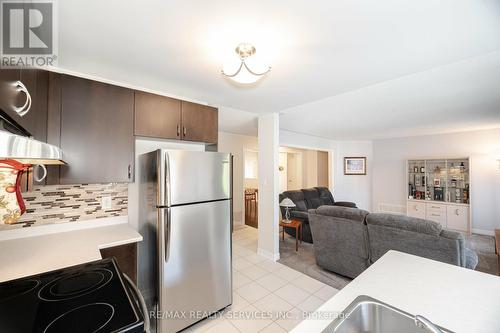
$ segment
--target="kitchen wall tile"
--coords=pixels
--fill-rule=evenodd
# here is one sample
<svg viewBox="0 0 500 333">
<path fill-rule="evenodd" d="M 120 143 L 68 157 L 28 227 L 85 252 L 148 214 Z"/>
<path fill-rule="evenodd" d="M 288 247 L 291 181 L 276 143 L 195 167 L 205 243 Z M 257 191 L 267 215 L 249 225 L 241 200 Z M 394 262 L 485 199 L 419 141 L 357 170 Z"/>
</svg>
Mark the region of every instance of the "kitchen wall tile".
<svg viewBox="0 0 500 333">
<path fill-rule="evenodd" d="M 6 225 L 0 224 L 0 230 L 51 224 L 71 222 L 117 216 L 124 216 L 128 214 L 128 183 L 112 183 L 108 184 L 88 184 L 66 185 L 37 186 L 30 192 L 22 193 L 26 207 L 26 213 L 22 215 L 19 221 L 14 224 Z M 101 206 L 101 198 L 107 196 L 111 197 L 111 209 L 103 210 Z"/>
</svg>

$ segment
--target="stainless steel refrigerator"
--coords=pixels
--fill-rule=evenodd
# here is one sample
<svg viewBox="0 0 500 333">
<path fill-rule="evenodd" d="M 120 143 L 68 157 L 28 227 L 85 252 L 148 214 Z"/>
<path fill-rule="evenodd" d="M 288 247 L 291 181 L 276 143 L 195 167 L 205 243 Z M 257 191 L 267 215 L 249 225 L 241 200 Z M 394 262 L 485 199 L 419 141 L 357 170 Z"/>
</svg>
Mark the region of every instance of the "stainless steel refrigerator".
<svg viewBox="0 0 500 333">
<path fill-rule="evenodd" d="M 139 156 L 139 231 L 144 239 L 138 246 L 138 285 L 146 299 L 151 316 L 153 331 L 164 333 L 177 332 L 195 323 L 209 314 L 229 306 L 232 302 L 231 237 L 232 221 L 232 155 L 224 153 L 183 151 L 177 150 L 158 150 Z"/>
</svg>

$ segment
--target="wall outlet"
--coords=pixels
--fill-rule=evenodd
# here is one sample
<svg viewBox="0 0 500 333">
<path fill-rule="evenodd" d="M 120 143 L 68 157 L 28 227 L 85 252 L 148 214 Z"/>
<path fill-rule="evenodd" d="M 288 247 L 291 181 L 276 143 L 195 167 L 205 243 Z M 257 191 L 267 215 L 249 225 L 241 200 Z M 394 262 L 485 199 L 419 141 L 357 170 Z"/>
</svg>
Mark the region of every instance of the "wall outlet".
<svg viewBox="0 0 500 333">
<path fill-rule="evenodd" d="M 101 198 L 101 206 L 103 210 L 111 209 L 112 207 L 112 200 L 110 196 L 105 196 Z"/>
</svg>

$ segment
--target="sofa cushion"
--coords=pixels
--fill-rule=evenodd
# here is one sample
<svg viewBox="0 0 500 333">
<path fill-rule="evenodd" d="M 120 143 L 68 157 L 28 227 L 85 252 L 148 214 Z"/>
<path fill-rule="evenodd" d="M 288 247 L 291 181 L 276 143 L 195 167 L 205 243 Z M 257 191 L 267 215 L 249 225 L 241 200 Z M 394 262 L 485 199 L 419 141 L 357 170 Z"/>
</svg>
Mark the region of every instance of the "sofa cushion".
<svg viewBox="0 0 500 333">
<path fill-rule="evenodd" d="M 335 202 L 332 195 L 330 191 L 327 187 L 316 187 L 314 188 L 318 191 L 320 199 L 322 203 L 322 205 L 333 205 Z"/>
<path fill-rule="evenodd" d="M 366 216 L 366 221 L 368 225 L 376 225 L 416 232 L 435 236 L 439 236 L 442 230 L 442 226 L 435 222 L 427 220 L 401 215 L 390 214 L 380 213 L 371 213 Z"/>
<path fill-rule="evenodd" d="M 291 200 L 295 203 L 296 207 L 292 209 L 295 210 L 307 212 L 307 208 L 303 192 L 299 190 L 294 190 L 290 191 L 286 191 L 282 193 L 283 197 L 291 199 Z"/>
<path fill-rule="evenodd" d="M 293 218 L 301 220 L 303 222 L 307 222 L 308 220 L 308 214 L 307 212 L 299 211 L 290 211 L 290 217 Z"/>
<path fill-rule="evenodd" d="M 317 265 L 321 267 L 351 278 L 355 278 L 357 276 L 369 266 L 369 252 L 367 242 L 367 235 L 366 226 L 363 222 L 365 214 L 360 210 L 356 213 L 350 214 L 341 210 L 355 210 L 342 207 L 322 206 L 317 209 L 309 210 L 309 222 L 314 242 L 314 251 Z M 350 215 L 356 217 L 359 221 L 349 219 Z M 326 208 L 333 208 L 332 210 Z"/>
<path fill-rule="evenodd" d="M 357 208 L 356 204 L 352 202 L 341 201 L 337 201 L 332 205 L 336 206 L 340 206 L 352 208 Z"/>
<path fill-rule="evenodd" d="M 352 220 L 360 222 L 364 222 L 366 217 L 370 213 L 364 210 L 356 208 L 352 208 L 340 206 L 331 206 L 323 205 L 314 210 L 310 210 L 310 212 L 315 214 L 328 216 Z"/>
<path fill-rule="evenodd" d="M 315 188 L 310 188 L 308 189 L 302 189 L 303 195 L 304 193 L 304 198 L 308 209 L 314 209 L 324 204 L 320 198 L 319 193 Z"/>
</svg>

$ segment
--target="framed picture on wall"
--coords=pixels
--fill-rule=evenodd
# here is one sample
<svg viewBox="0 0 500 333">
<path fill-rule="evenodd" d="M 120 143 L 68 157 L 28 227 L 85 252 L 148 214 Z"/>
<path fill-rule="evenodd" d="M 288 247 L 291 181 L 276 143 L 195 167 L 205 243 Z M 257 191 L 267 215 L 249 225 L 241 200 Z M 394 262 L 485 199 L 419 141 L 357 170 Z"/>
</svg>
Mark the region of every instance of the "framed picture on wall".
<svg viewBox="0 0 500 333">
<path fill-rule="evenodd" d="M 344 174 L 347 175 L 366 175 L 366 157 L 344 157 Z"/>
</svg>

